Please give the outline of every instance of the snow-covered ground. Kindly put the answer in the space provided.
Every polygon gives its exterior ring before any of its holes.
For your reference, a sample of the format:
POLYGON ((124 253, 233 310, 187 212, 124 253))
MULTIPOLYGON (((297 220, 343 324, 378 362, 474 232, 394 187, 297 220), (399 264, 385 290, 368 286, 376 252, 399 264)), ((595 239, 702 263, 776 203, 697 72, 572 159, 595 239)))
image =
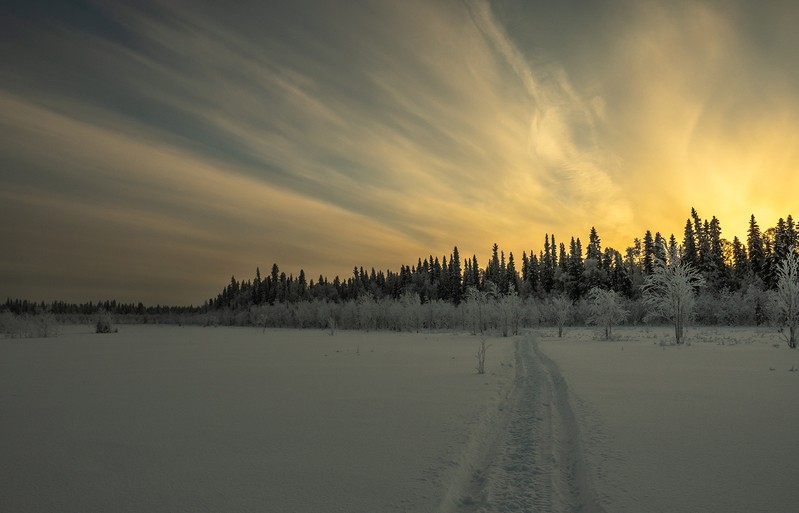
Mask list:
POLYGON ((607 512, 799 512, 799 372, 788 371, 799 366, 799 351, 787 348, 773 329, 721 328, 691 328, 687 332, 690 347, 661 346, 674 338, 667 328, 618 328, 616 341, 598 341, 591 329, 571 329, 561 341, 548 331, 538 335, 540 350, 556 363, 569 388, 582 433, 583 447, 595 492, 607 512))
POLYGON ((336 332, 192 327, 122 326, 118 334, 96 335, 84 328, 66 330, 58 339, 0 339, 0 511, 121 512, 131 511, 430 512, 456 513, 493 511, 592 512, 785 512, 797 510, 799 465, 799 371, 799 351, 788 350, 772 330, 691 328, 688 347, 664 346, 671 334, 664 328, 620 328, 612 342, 600 341, 591 329, 569 329, 561 340, 549 329, 510 339, 488 338, 487 374, 475 374, 478 337, 462 334, 336 332))
POLYGON ((462 452, 483 413, 500 400, 500 390, 512 381, 512 341, 490 338, 485 376, 475 372, 478 337, 464 335, 343 332, 261 330, 257 329, 121 326, 118 334, 100 335, 70 330, 55 339, 0 339, 0 512, 262 512, 350 512, 437 511, 463 460, 462 452))

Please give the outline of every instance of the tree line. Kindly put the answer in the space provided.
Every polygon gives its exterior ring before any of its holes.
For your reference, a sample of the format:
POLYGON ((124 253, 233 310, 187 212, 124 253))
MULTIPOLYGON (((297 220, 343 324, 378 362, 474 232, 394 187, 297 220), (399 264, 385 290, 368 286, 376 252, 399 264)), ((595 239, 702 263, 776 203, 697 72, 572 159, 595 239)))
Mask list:
POLYGON ((544 234, 543 249, 537 253, 524 251, 519 263, 512 252, 506 253, 494 243, 490 259, 481 267, 475 255, 461 260, 457 245, 448 256, 419 258, 415 264, 402 265, 398 271, 354 268, 351 276, 344 279, 337 276, 331 280, 323 276, 308 280, 303 269, 296 277, 281 271, 277 263, 273 264, 269 274, 263 277, 258 267, 252 280, 238 281, 234 276, 220 293, 206 302, 205 307, 211 311, 223 309, 239 310, 263 304, 278 304, 317 300, 340 302, 356 300, 365 295, 377 299, 398 299, 407 294, 418 294, 422 303, 439 300, 459 305, 470 287, 483 292, 490 287, 502 296, 515 291, 523 300, 530 297, 543 298, 563 294, 574 302, 583 299, 595 288, 612 291, 629 300, 640 299, 646 278, 654 273, 658 263, 677 258, 699 272, 705 283, 703 293, 715 298, 737 294, 755 294, 776 288, 777 271, 791 248, 797 246, 797 227, 791 215, 779 219, 774 227, 762 231, 753 214, 750 219, 746 242, 734 237, 732 241, 723 238, 720 221, 714 216, 710 219, 702 219, 696 210, 692 209, 680 241, 672 234, 667 239, 659 232, 647 231, 622 252, 610 247, 603 247, 598 231, 592 227, 585 247, 579 237, 570 237, 567 242, 559 241, 554 234, 544 234))
POLYGON ((430 329, 466 329, 475 333, 493 330, 506 334, 518 332, 519 326, 555 325, 561 334, 565 325, 593 323, 602 326, 608 338, 614 325, 624 321, 634 324, 665 316, 671 306, 659 300, 667 300, 670 288, 680 285, 680 308, 688 308, 675 320, 675 335, 679 342, 684 323, 691 319, 703 324, 752 325, 768 322, 781 327, 784 318, 799 314, 780 312, 774 300, 784 292, 785 263, 796 255, 798 232, 792 216, 779 219, 774 227, 762 230, 752 215, 745 241, 724 239, 718 218, 704 219, 692 208, 680 240, 648 230, 622 252, 603 245, 596 228, 591 228, 585 247, 579 237, 570 237, 567 243, 545 233, 542 251, 523 251, 519 261, 512 252, 506 253, 495 243, 488 261, 482 267, 475 255, 462 259, 456 246, 449 255, 422 258, 393 272, 355 266, 350 277, 308 279, 303 269, 295 276, 281 271, 276 262, 265 277, 257 267, 253 279, 239 281, 235 277, 215 296, 200 306, 156 306, 110 301, 76 304, 57 301, 50 304, 8 299, 0 307, 0 333, 49 333, 53 320, 69 323, 95 322, 97 315, 111 314, 118 323, 162 322, 180 324, 224 325, 411 330, 430 329), (684 279, 681 285, 668 280, 684 279))

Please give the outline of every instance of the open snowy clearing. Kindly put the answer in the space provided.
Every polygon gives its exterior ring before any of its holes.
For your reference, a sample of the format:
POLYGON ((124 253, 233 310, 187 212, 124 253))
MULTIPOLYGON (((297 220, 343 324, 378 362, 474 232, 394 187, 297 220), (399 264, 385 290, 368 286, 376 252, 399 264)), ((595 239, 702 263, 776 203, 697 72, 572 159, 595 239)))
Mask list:
POLYGON ((592 329, 570 329, 561 340, 550 330, 540 332, 537 337, 539 349, 555 362, 568 385, 582 434, 583 446, 593 487, 606 511, 631 512, 786 512, 799 510, 799 440, 799 372, 789 371, 799 367, 799 352, 786 347, 773 328, 690 328, 687 333, 690 347, 661 346, 674 337, 668 328, 618 328, 615 341, 599 341, 592 329))
POLYGON ((118 512, 239 511, 323 512, 438 511, 462 465, 463 451, 483 414, 495 407, 512 380, 513 341, 491 338, 485 375, 477 375, 475 355, 479 338, 467 335, 340 332, 263 330, 258 329, 121 326, 118 334, 67 333, 53 339, 0 339, 0 511, 118 512))
POLYGON ((690 347, 662 346, 671 334, 666 328, 621 328, 611 342, 599 341, 591 329, 569 329, 561 340, 549 329, 510 339, 490 338, 485 376, 475 374, 475 354, 480 337, 450 333, 414 334, 277 330, 124 326, 118 334, 97 335, 72 329, 57 339, 0 340, 0 511, 208 511, 363 512, 386 511, 460 513, 498 511, 584 512, 697 511, 710 512, 793 511, 799 499, 795 483, 799 453, 795 430, 799 424, 799 372, 787 371, 799 362, 799 352, 772 346, 780 339, 772 330, 702 328, 689 331, 690 347))

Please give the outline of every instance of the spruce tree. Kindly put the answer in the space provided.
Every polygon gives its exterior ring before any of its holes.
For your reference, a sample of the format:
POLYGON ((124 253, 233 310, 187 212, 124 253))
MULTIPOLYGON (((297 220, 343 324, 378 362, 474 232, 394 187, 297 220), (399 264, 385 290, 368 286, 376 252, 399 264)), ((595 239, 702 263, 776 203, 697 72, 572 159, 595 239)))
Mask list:
POLYGON ((252 303, 257 305, 261 303, 262 299, 262 283, 260 270, 258 266, 256 269, 256 275, 255 279, 253 283, 252 292, 252 303))
POLYGON ((643 244, 643 271, 645 275, 651 275, 654 271, 655 262, 654 247, 654 242, 652 234, 650 230, 647 230, 644 237, 643 244))
POLYGON ((724 244, 721 235, 721 230, 720 221, 714 216, 709 223, 707 237, 708 235, 709 254, 705 264, 709 271, 707 278, 714 291, 718 291, 728 286, 728 271, 724 253, 724 244))
POLYGON ((279 277, 280 273, 278 265, 275 262, 272 267, 270 279, 269 289, 267 292, 267 300, 270 304, 274 304, 277 300, 279 277))
POLYGON ((752 271, 754 275, 759 277, 765 283, 766 281, 764 276, 765 270, 765 250, 759 226, 755 219, 753 213, 750 218, 749 228, 747 234, 747 244, 748 260, 752 271))
POLYGON ((505 282, 507 285, 507 289, 505 293, 509 293, 518 292, 518 275, 515 266, 514 258, 512 252, 510 252, 506 269, 506 275, 505 282))
POLYGON ((749 264, 745 248, 736 235, 733 239, 732 248, 733 269, 732 270, 733 284, 734 288, 738 288, 751 271, 749 264))
POLYGON ((304 300, 307 299, 308 293, 308 285, 306 281, 306 277, 305 273, 303 269, 301 269, 299 274, 298 281, 298 295, 300 300, 304 300))
POLYGON ((598 266, 601 267, 602 263, 601 261, 602 259, 601 242, 596 230, 592 225, 589 236, 589 243, 586 250, 586 259, 591 259, 596 260, 598 266))
POLYGON ((775 228, 774 250, 774 255, 775 267, 779 267, 787 256, 790 248, 790 244, 791 236, 788 232, 787 224, 783 218, 780 217, 775 228))
POLYGON ((456 305, 461 303, 462 295, 462 273, 458 248, 455 245, 450 260, 450 266, 451 294, 452 300, 456 305))
POLYGON ((552 289, 554 281, 554 263, 552 257, 552 253, 549 234, 545 234, 544 250, 541 254, 540 258, 541 266, 540 280, 543 291, 548 294, 552 289))
POLYGON ((526 251, 523 251, 522 258, 521 278, 522 282, 528 282, 529 262, 527 256, 526 251))
POLYGON ((528 273, 527 280, 530 285, 530 289, 533 293, 537 291, 539 287, 540 281, 540 264, 538 258, 531 251, 531 254, 528 263, 528 273))
POLYGON ((679 253, 679 248, 677 244, 676 238, 674 234, 671 234, 668 245, 667 251, 667 255, 668 263, 671 264, 680 258, 679 253))
POLYGON ((686 225, 684 230, 683 251, 682 261, 696 269, 699 264, 698 249, 696 243, 696 236, 690 219, 686 221, 686 225))

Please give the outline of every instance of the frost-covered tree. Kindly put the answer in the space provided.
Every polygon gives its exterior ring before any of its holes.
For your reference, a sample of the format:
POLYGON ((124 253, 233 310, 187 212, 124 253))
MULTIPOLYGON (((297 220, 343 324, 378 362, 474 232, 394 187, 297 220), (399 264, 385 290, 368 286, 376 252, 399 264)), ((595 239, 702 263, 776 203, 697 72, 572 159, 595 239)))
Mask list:
POLYGON ((402 324, 403 329, 407 331, 411 331, 415 330, 418 334, 421 324, 422 313, 421 310, 421 300, 419 294, 415 292, 405 292, 399 300, 401 306, 402 324))
POLYGON ((799 335, 799 257, 794 249, 790 247, 785 258, 777 270, 777 286, 774 296, 777 318, 782 332, 790 348, 796 348, 799 335))
POLYGON ((561 338, 563 333, 563 329, 570 318, 573 307, 573 302, 564 293, 551 300, 550 306, 553 318, 558 328, 558 337, 561 338))
POLYGON ((646 277, 642 290, 644 303, 649 309, 648 316, 664 318, 674 323, 676 343, 682 345, 685 325, 690 320, 695 304, 695 290, 704 284, 704 280, 700 273, 690 264, 678 261, 670 264, 660 262, 656 265, 652 274, 646 277))
POLYGON ((485 312, 488 300, 485 292, 480 290, 475 287, 469 287, 466 292, 465 299, 465 308, 472 327, 472 334, 483 333, 485 327, 484 322, 485 312))
POLYGON ((509 336, 509 334, 518 335, 518 331, 522 309, 522 303, 517 292, 513 291, 501 296, 498 300, 498 304, 501 327, 503 337, 509 336))
POLYGON ((630 313, 622 307, 620 296, 614 291, 594 288, 589 291, 589 299, 591 300, 589 322, 604 327, 604 339, 610 339, 612 332, 612 327, 625 320, 630 313))

